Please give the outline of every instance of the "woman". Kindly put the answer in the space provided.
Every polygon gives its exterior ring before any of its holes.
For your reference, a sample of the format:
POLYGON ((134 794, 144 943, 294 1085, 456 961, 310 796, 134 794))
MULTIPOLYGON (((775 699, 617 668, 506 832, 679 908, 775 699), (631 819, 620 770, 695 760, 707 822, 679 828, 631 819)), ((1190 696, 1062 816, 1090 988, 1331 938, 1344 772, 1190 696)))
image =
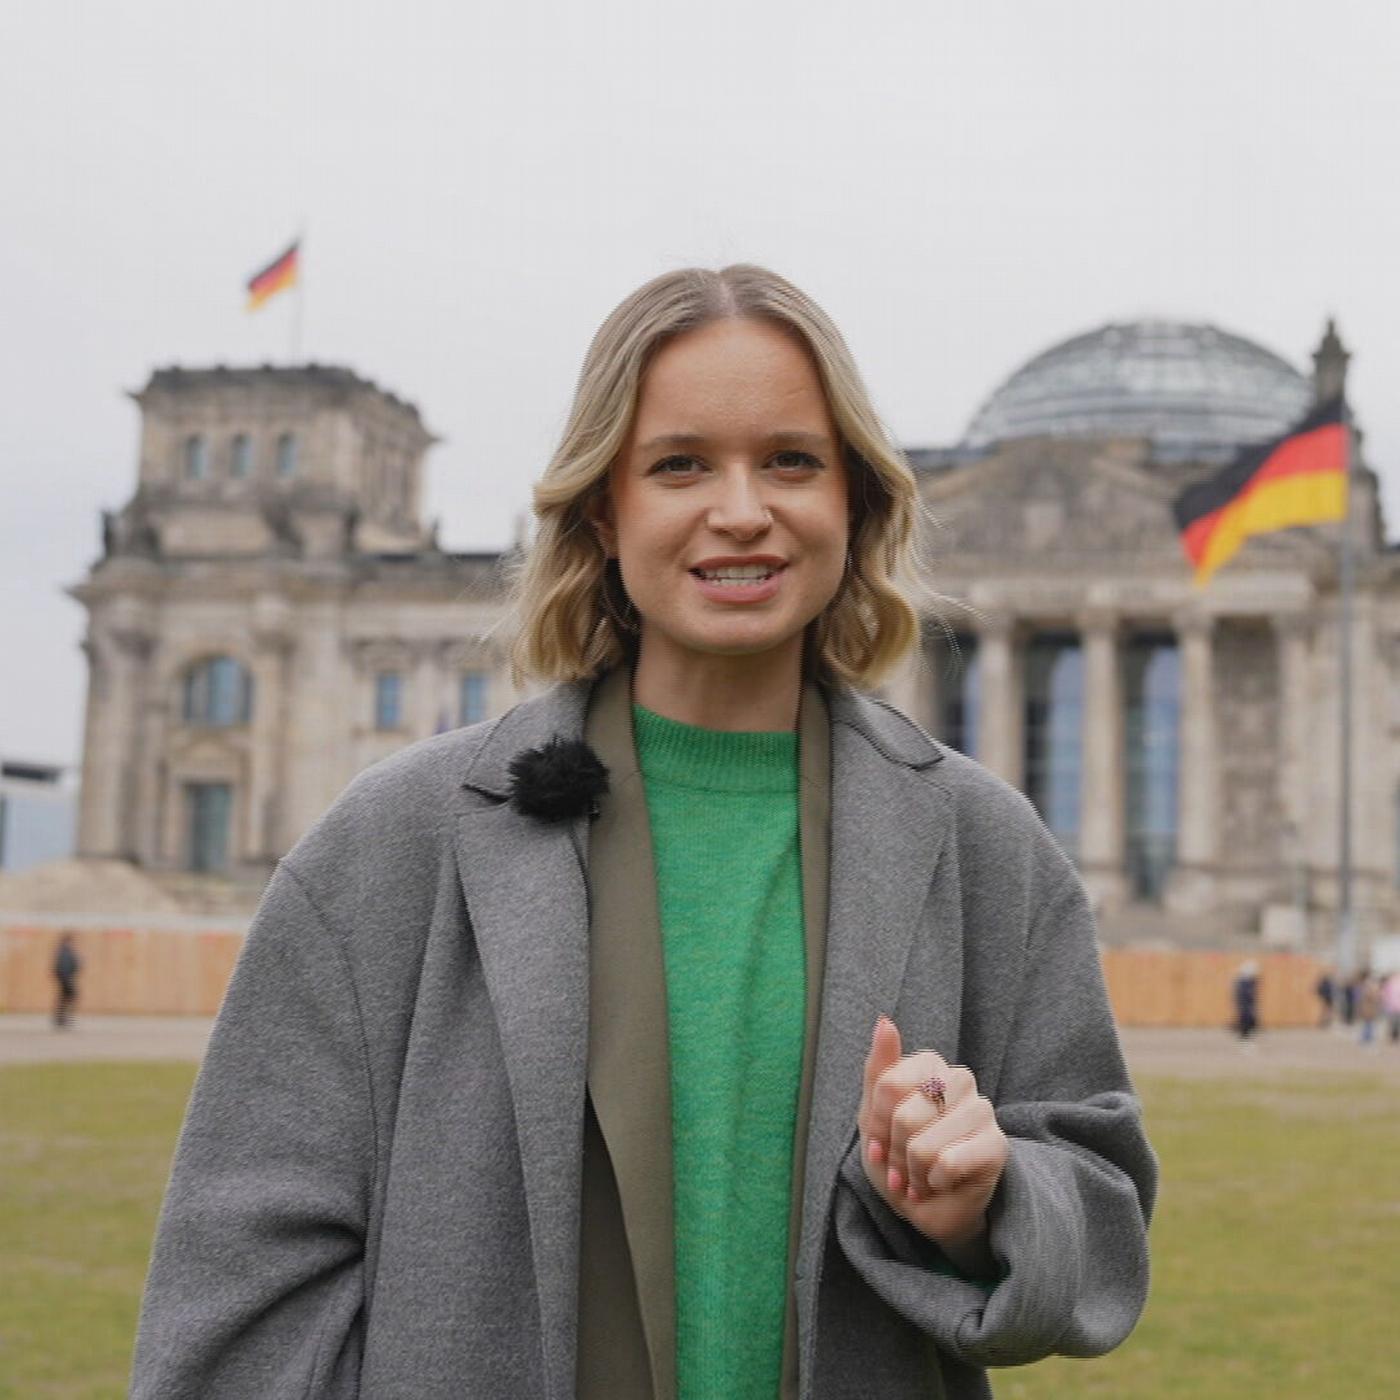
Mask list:
POLYGON ((1108 1350, 1130 1331, 1146 1296, 1146 1224, 1156 1178, 1105 1000, 1089 913, 1077 875, 1021 796, 852 686, 878 681, 913 643, 918 623, 905 593, 916 504, 913 479, 881 430, 838 332, 810 299, 770 272, 743 266, 661 276, 621 303, 591 345, 563 442, 537 490, 538 538, 520 584, 519 664, 554 687, 498 720, 427 741, 366 772, 278 868, 249 937, 190 1105, 154 1254, 135 1366, 135 1396, 657 1396, 986 1396, 985 1366, 1108 1350))

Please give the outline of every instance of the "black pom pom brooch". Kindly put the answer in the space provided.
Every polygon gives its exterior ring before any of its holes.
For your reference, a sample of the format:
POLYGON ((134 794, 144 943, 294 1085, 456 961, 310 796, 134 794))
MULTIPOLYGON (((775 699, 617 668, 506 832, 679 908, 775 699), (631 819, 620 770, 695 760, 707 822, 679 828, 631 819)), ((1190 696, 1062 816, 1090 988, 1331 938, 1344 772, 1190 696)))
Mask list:
POLYGON ((508 769, 512 780, 510 797, 511 805, 524 815, 546 821, 563 821, 581 816, 596 817, 599 811, 599 800, 608 790, 608 770, 587 743, 577 739, 554 738, 538 748, 524 750, 511 759, 508 769))

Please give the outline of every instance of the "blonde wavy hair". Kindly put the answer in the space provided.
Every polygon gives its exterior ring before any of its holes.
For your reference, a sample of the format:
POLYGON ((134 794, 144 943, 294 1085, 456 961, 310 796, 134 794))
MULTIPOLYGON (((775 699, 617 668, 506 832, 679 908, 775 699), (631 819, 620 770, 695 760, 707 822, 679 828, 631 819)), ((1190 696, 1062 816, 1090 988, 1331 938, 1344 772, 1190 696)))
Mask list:
POLYGON ((533 493, 538 532, 513 581, 516 632, 511 657, 517 680, 570 681, 590 678, 635 655, 639 632, 636 614, 589 518, 590 504, 608 488, 608 476, 632 425, 642 378, 658 349, 674 338, 720 318, 766 320, 797 336, 812 356, 840 437, 850 481, 851 525, 847 568, 838 593, 809 631, 807 656, 817 675, 862 686, 875 685, 894 668, 919 637, 919 618, 911 598, 919 591, 916 528, 918 501, 914 476, 877 417, 849 351, 833 322, 807 295, 777 274, 755 265, 737 264, 720 270, 686 269, 661 275, 630 294, 603 322, 587 352, 562 440, 533 493))

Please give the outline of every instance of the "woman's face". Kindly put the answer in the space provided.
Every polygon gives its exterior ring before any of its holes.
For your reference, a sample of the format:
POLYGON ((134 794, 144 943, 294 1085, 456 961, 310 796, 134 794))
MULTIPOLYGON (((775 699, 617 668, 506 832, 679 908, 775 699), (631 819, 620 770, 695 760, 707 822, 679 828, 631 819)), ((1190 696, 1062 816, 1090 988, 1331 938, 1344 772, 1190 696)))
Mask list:
POLYGON ((711 322, 668 343, 654 358, 641 384, 634 424, 613 469, 597 522, 601 540, 618 563, 626 591, 641 617, 643 661, 687 664, 698 658, 790 652, 794 668, 800 667, 803 632, 834 598, 844 575, 849 531, 848 481, 839 439, 815 368, 800 340, 765 321, 733 318, 711 322))

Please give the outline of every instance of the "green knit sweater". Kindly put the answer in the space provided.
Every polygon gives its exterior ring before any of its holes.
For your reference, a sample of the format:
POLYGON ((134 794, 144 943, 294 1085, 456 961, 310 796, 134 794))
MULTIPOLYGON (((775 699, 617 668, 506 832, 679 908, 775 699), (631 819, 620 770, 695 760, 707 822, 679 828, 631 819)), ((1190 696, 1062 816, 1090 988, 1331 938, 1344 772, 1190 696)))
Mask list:
POLYGON ((791 732, 729 733, 687 726, 634 706, 635 732, 653 839, 668 1000, 676 1249, 677 1377, 679 1400, 772 1400, 779 1390, 786 1305, 789 1217, 794 1130, 801 1074, 805 1015, 805 962, 799 838, 797 735, 791 732))

